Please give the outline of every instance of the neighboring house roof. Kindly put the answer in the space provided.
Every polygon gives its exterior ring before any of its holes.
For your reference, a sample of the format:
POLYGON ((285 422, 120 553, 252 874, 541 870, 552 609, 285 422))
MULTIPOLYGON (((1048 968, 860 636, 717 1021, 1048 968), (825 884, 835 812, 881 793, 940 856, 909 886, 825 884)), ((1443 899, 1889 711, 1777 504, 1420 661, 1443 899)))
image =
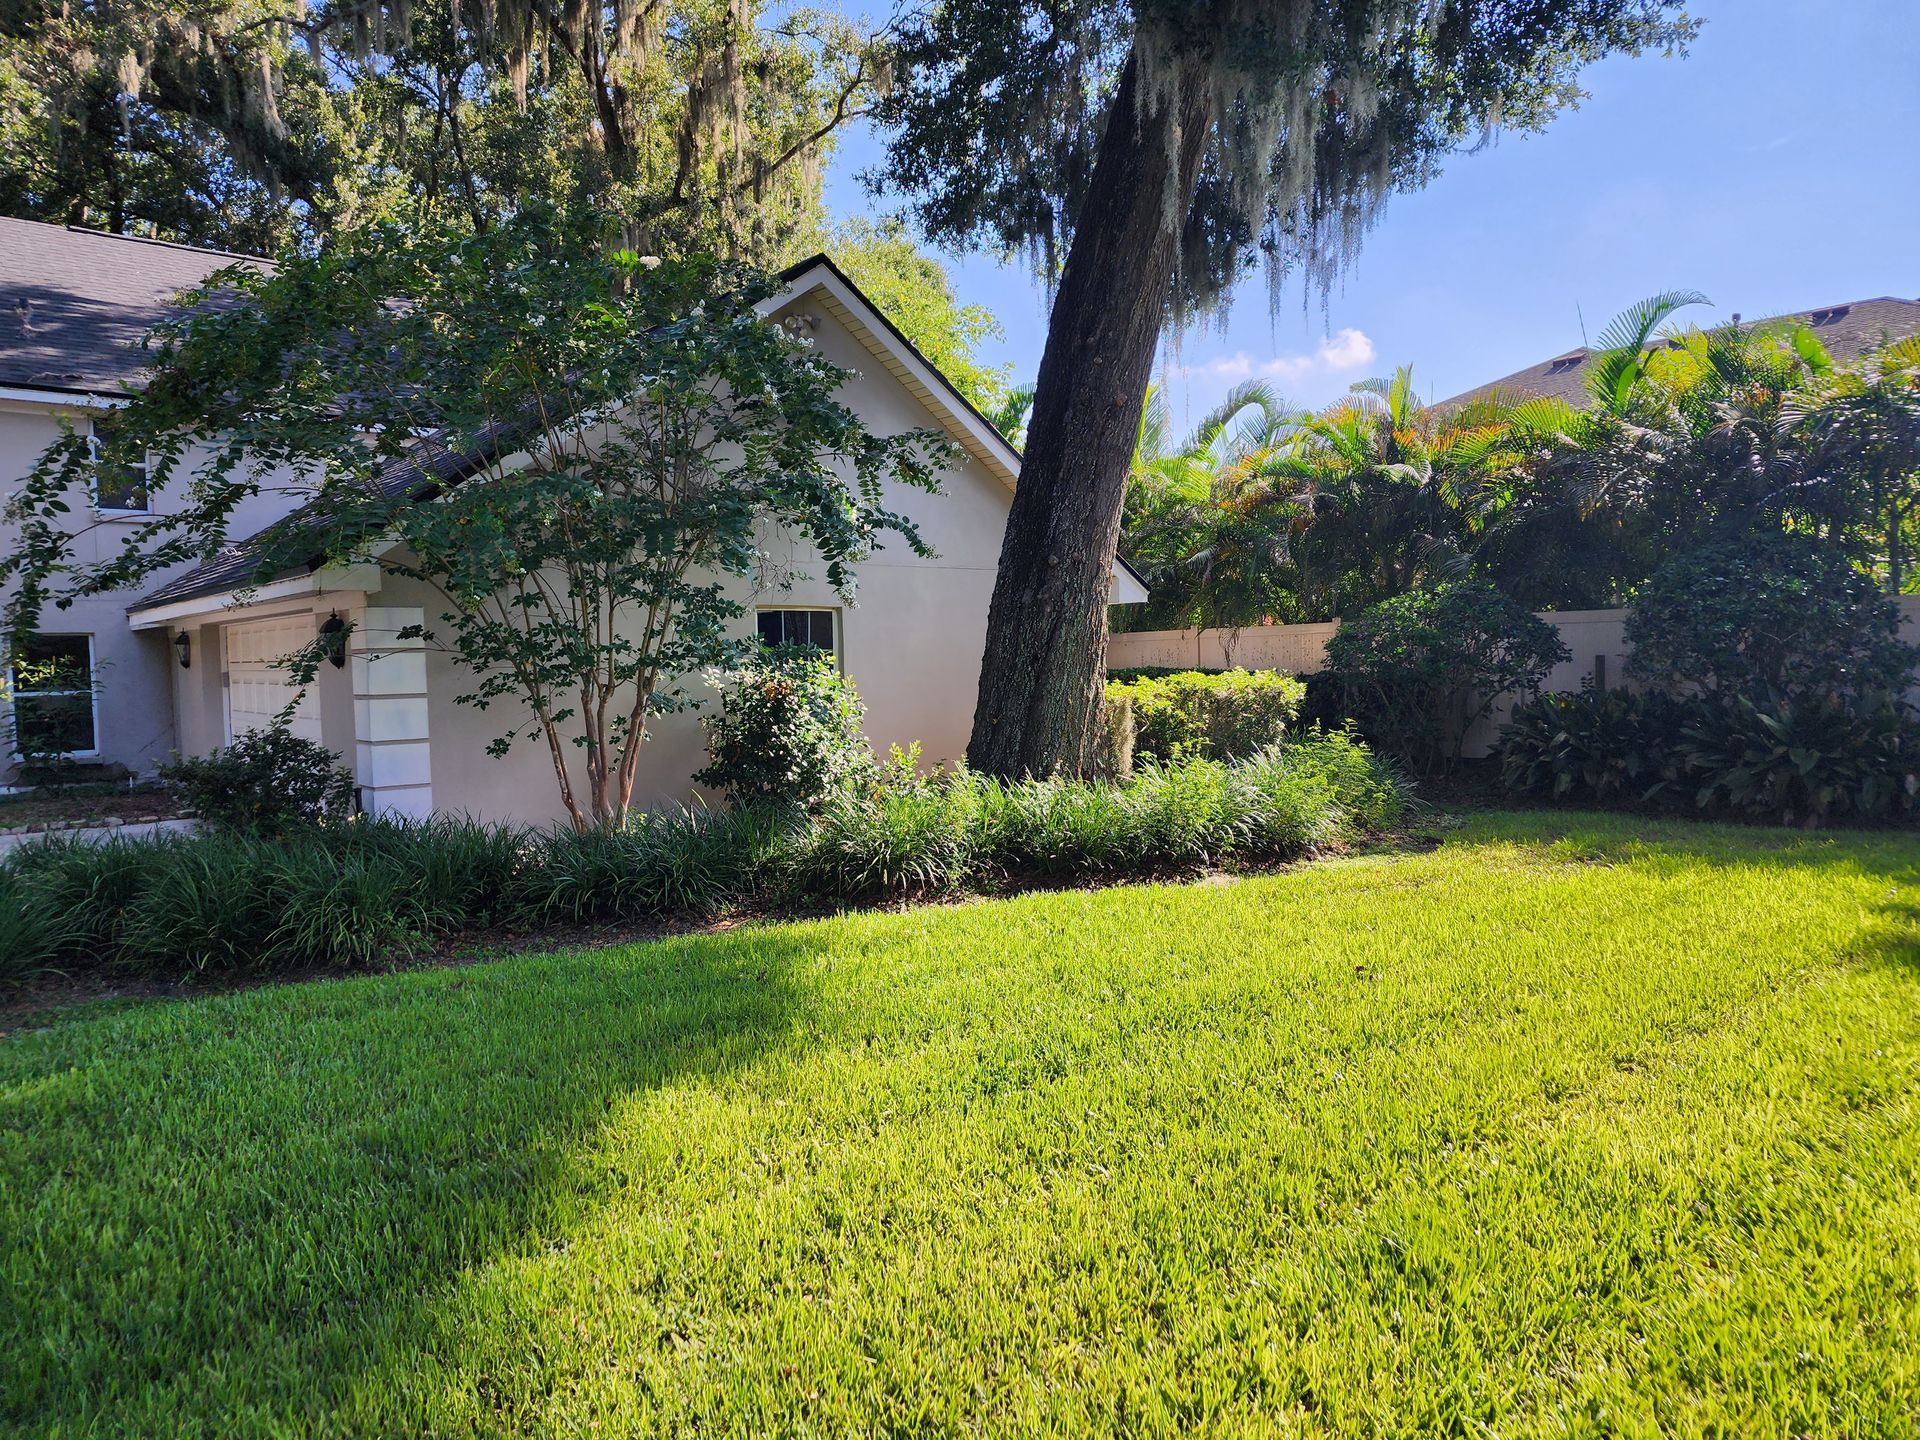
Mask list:
POLYGON ((137 344, 154 325, 179 309, 176 297, 236 261, 266 267, 261 259, 143 238, 0 217, 0 385, 75 394, 112 393, 139 382, 145 363, 137 344))
MULTIPOLYGON (((1819 308, 1742 324, 1746 330, 1790 320, 1810 327, 1837 362, 1846 363, 1885 343, 1920 333, 1920 300, 1881 297, 1819 308)), ((1555 397, 1582 409, 1591 401, 1586 385, 1592 349, 1583 346, 1443 401, 1440 405, 1453 405, 1491 393, 1555 397)))

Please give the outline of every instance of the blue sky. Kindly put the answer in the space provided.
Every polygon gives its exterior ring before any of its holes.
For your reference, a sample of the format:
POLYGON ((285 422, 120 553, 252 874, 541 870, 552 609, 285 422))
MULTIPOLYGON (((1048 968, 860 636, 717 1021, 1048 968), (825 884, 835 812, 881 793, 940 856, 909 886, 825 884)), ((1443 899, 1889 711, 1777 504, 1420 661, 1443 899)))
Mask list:
MULTIPOLYGON (((1411 362, 1420 392, 1439 399, 1569 349, 1600 330, 1614 313, 1657 290, 1694 288, 1716 303, 1693 314, 1707 322, 1740 311, 1746 318, 1889 294, 1920 297, 1920 0, 1701 0, 1692 8, 1708 23, 1686 59, 1609 60, 1586 72, 1591 99, 1538 136, 1506 135, 1487 151, 1455 157, 1426 192, 1391 199, 1378 226, 1325 309, 1295 283, 1269 318, 1263 281, 1246 285, 1224 331, 1197 331, 1166 365, 1176 422, 1195 420, 1238 379, 1264 373, 1291 402, 1315 406, 1339 396, 1353 380, 1411 362)), ((1032 378, 1045 336, 1044 295, 1020 265, 977 254, 949 259, 962 298, 989 306, 1008 331, 987 358, 1012 363, 1016 379, 1032 378)), ((868 198, 854 177, 882 158, 874 136, 848 136, 828 173, 828 204, 842 214, 889 208, 868 198)))

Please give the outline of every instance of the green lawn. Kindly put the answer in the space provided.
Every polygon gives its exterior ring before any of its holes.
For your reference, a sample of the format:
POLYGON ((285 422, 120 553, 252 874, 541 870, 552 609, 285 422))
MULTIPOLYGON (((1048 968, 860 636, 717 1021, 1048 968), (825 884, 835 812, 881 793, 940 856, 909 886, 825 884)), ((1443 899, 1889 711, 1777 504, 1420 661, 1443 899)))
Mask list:
POLYGON ((30 1434, 701 1434, 1911 1435, 1920 1403, 1920 843, 1529 814, 1476 818, 1430 853, 1354 857, 1242 882, 1045 895, 71 1015, 0 1041, 0 1418, 30 1434))

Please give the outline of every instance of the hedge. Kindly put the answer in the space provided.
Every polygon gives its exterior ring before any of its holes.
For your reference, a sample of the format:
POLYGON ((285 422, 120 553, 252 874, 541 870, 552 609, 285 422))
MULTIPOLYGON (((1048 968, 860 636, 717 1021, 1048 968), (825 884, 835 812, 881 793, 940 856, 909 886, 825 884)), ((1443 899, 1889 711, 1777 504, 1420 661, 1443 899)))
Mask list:
POLYGON ((369 821, 320 825, 274 839, 230 833, 95 842, 53 839, 20 846, 0 862, 0 986, 47 972, 128 976, 260 975, 312 967, 359 968, 389 964, 461 932, 702 917, 754 906, 818 907, 878 895, 906 896, 985 889, 1046 877, 1123 878, 1188 872, 1209 864, 1289 859, 1391 826, 1404 804, 1398 783, 1357 741, 1335 734, 1274 748, 1234 764, 1196 758, 1165 766, 1149 759, 1126 784, 1053 780, 1004 783, 959 770, 916 780, 897 770, 834 797, 813 817, 779 806, 647 815, 621 830, 580 833, 442 819, 412 824, 369 821))

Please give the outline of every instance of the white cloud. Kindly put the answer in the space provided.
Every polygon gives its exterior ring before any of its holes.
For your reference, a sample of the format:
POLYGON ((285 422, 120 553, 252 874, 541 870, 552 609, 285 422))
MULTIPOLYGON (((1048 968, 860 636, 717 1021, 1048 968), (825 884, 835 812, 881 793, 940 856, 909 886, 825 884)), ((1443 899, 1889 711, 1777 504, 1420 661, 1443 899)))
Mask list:
POLYGON ((1180 368, 1183 378, 1236 382, 1252 378, 1272 379, 1295 384, 1315 374, 1340 374, 1371 365, 1377 353, 1372 341, 1362 330, 1347 328, 1322 338, 1313 352, 1300 355, 1280 355, 1258 362, 1245 351, 1180 368))

